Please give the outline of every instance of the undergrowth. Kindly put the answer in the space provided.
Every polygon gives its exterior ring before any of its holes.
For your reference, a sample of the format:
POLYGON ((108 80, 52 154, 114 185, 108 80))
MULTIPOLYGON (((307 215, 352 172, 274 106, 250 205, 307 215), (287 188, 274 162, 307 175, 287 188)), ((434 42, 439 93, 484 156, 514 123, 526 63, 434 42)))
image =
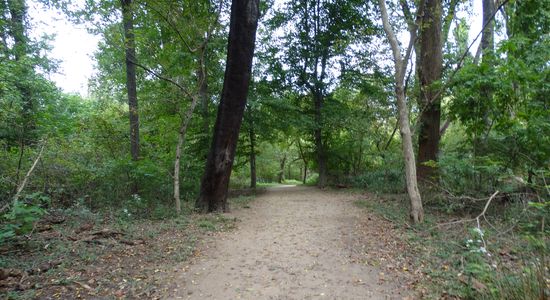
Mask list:
POLYGON ((482 208, 470 208, 472 212, 451 209, 431 203, 425 207, 427 220, 422 224, 413 226, 408 221, 408 203, 405 195, 370 195, 355 202, 356 207, 368 209, 404 228, 404 235, 411 248, 410 255, 417 265, 424 265, 425 280, 421 283, 421 287, 428 291, 425 299, 485 299, 489 300, 504 299, 548 299, 550 278, 548 269, 549 229, 544 223, 550 215, 549 202, 524 204, 516 203, 504 205, 497 203, 490 206, 485 219, 481 218, 479 226, 474 219, 481 212, 482 208))
MULTIPOLYGON (((87 298, 101 298, 117 295, 123 298, 151 298, 156 293, 169 286, 165 280, 159 280, 160 275, 173 272, 172 268, 195 254, 197 241, 214 232, 233 230, 238 221, 221 214, 212 214, 200 215, 193 213, 193 203, 184 201, 182 214, 176 215, 167 207, 157 206, 146 214, 138 214, 140 200, 136 197, 130 201, 136 206, 126 205, 116 209, 110 208, 92 211, 83 203, 78 203, 67 209, 40 209, 39 213, 27 212, 24 207, 14 213, 29 213, 28 223, 7 228, 7 219, 3 228, 14 229, 13 234, 5 236, 4 241, 0 243, 0 279, 4 279, 0 288, 0 293, 7 299, 24 299, 47 298, 55 294, 70 295, 87 298)), ((230 198, 230 205, 235 208, 248 208, 255 195, 230 198)))

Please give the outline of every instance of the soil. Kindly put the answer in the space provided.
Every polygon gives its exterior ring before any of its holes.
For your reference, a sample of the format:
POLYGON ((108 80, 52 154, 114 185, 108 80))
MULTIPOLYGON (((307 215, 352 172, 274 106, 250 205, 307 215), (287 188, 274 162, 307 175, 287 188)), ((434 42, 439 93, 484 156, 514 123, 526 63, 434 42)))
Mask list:
POLYGON ((175 268, 169 279, 173 284, 161 298, 176 299, 412 299, 411 279, 414 273, 408 262, 400 259, 398 253, 404 246, 396 236, 390 223, 354 206, 358 196, 339 191, 325 191, 314 187, 292 186, 279 186, 270 188, 244 209, 234 211, 226 216, 239 220, 236 230, 218 233, 204 240, 191 260, 175 268))

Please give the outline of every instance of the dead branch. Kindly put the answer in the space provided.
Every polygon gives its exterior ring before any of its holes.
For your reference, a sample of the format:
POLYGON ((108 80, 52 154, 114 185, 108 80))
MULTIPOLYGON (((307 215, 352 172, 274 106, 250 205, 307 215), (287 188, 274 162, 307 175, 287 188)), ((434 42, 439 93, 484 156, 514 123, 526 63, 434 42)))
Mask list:
POLYGON ((25 187, 36 166, 41 157, 46 144, 46 140, 44 140, 38 155, 35 160, 31 167, 28 171, 25 177, 21 183, 18 187, 15 195, 12 202, 7 202, 4 206, 0 208, 0 214, 4 211, 9 208, 10 204, 14 201, 15 201, 20 197, 21 193, 25 187))
POLYGON ((42 145, 39 153, 31 167, 28 171, 23 181, 22 182, 19 186, 15 195, 13 199, 14 201, 18 199, 21 193, 25 187, 29 179, 37 164, 41 157, 46 144, 45 140, 42 145))
POLYGON ((500 191, 496 191, 489 197, 485 205, 483 210, 479 215, 474 218, 470 219, 463 219, 455 221, 444 223, 437 224, 437 225, 429 229, 433 229, 445 226, 456 224, 465 223, 475 221, 477 222, 478 228, 480 228, 480 218, 484 218, 486 220, 485 216, 486 212, 492 201, 497 195, 500 191))

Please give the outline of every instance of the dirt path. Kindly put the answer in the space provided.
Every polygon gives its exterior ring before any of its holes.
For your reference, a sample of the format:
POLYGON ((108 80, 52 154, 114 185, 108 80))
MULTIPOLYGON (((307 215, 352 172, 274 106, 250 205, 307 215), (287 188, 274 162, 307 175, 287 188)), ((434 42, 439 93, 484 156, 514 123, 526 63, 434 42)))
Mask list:
MULTIPOLYGON (((384 279, 384 273, 379 269, 369 265, 357 258, 357 248, 361 248, 357 234, 358 225, 365 212, 354 207, 353 198, 342 193, 328 192, 310 187, 281 186, 272 188, 255 200, 249 208, 229 214, 239 219, 238 229, 217 235, 203 245, 201 255, 175 275, 177 284, 167 297, 171 299, 404 299, 409 293, 395 280, 384 279)), ((364 243, 360 252, 373 252, 379 249, 365 249, 364 243)))

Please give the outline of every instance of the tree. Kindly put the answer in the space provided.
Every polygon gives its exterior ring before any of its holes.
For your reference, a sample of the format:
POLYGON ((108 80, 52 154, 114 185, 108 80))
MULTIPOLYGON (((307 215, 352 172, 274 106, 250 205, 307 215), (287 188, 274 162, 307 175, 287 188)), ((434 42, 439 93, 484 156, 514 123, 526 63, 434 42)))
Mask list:
POLYGON ((133 10, 133 0, 121 0, 121 4, 123 20, 124 34, 125 57, 126 75, 126 85, 128 101, 130 126, 130 144, 132 160, 137 161, 139 158, 140 151, 139 132, 139 120, 137 94, 136 79, 136 57, 133 10))
POLYGON ((416 24, 409 24, 409 29, 410 37, 408 46, 403 56, 399 43, 390 23, 386 7, 385 0, 379 0, 379 6, 381 13, 383 23, 383 27, 392 50, 395 72, 395 94, 397 101, 400 133, 402 138, 402 146, 405 165, 406 180, 407 190, 410 201, 410 218, 415 224, 423 221, 424 215, 420 193, 418 189, 415 161, 412 138, 409 121, 409 113, 405 91, 405 77, 408 63, 416 37, 416 24))
POLYGON ((418 137, 418 153, 417 174, 419 179, 428 179, 434 175, 434 167, 425 163, 431 161, 437 161, 439 148, 440 130, 441 108, 441 93, 439 87, 435 84, 441 79, 442 69, 442 5, 441 0, 425 0, 423 5, 419 6, 417 14, 420 16, 419 35, 420 42, 419 53, 416 53, 419 57, 418 75, 420 83, 420 99, 421 110, 419 118, 420 125, 418 137))
POLYGON ((226 69, 224 79, 224 83, 213 135, 213 139, 208 157, 204 174, 201 181, 200 195, 196 202, 196 207, 203 212, 228 211, 227 200, 227 191, 241 124, 246 103, 252 68, 252 61, 254 54, 255 41, 259 15, 259 0, 232 0, 230 26, 227 51, 226 69))
POLYGON ((248 131, 249 144, 250 148, 249 151, 250 179, 250 188, 255 189, 257 184, 257 179, 256 156, 256 141, 255 122, 253 110, 247 102, 246 109, 245 119, 248 123, 248 131))
POLYGON ((329 174, 327 140, 325 108, 332 88, 337 78, 331 73, 342 62, 341 58, 349 50, 349 46, 363 38, 367 38, 366 29, 371 24, 365 24, 364 9, 365 2, 361 1, 300 0, 288 2, 283 12, 277 12, 273 20, 273 25, 285 29, 284 41, 280 51, 284 53, 282 57, 288 66, 289 82, 303 95, 310 99, 311 103, 307 110, 307 115, 313 115, 311 126, 307 129, 312 136, 315 147, 315 157, 319 175, 318 186, 322 187, 327 184, 329 174))

